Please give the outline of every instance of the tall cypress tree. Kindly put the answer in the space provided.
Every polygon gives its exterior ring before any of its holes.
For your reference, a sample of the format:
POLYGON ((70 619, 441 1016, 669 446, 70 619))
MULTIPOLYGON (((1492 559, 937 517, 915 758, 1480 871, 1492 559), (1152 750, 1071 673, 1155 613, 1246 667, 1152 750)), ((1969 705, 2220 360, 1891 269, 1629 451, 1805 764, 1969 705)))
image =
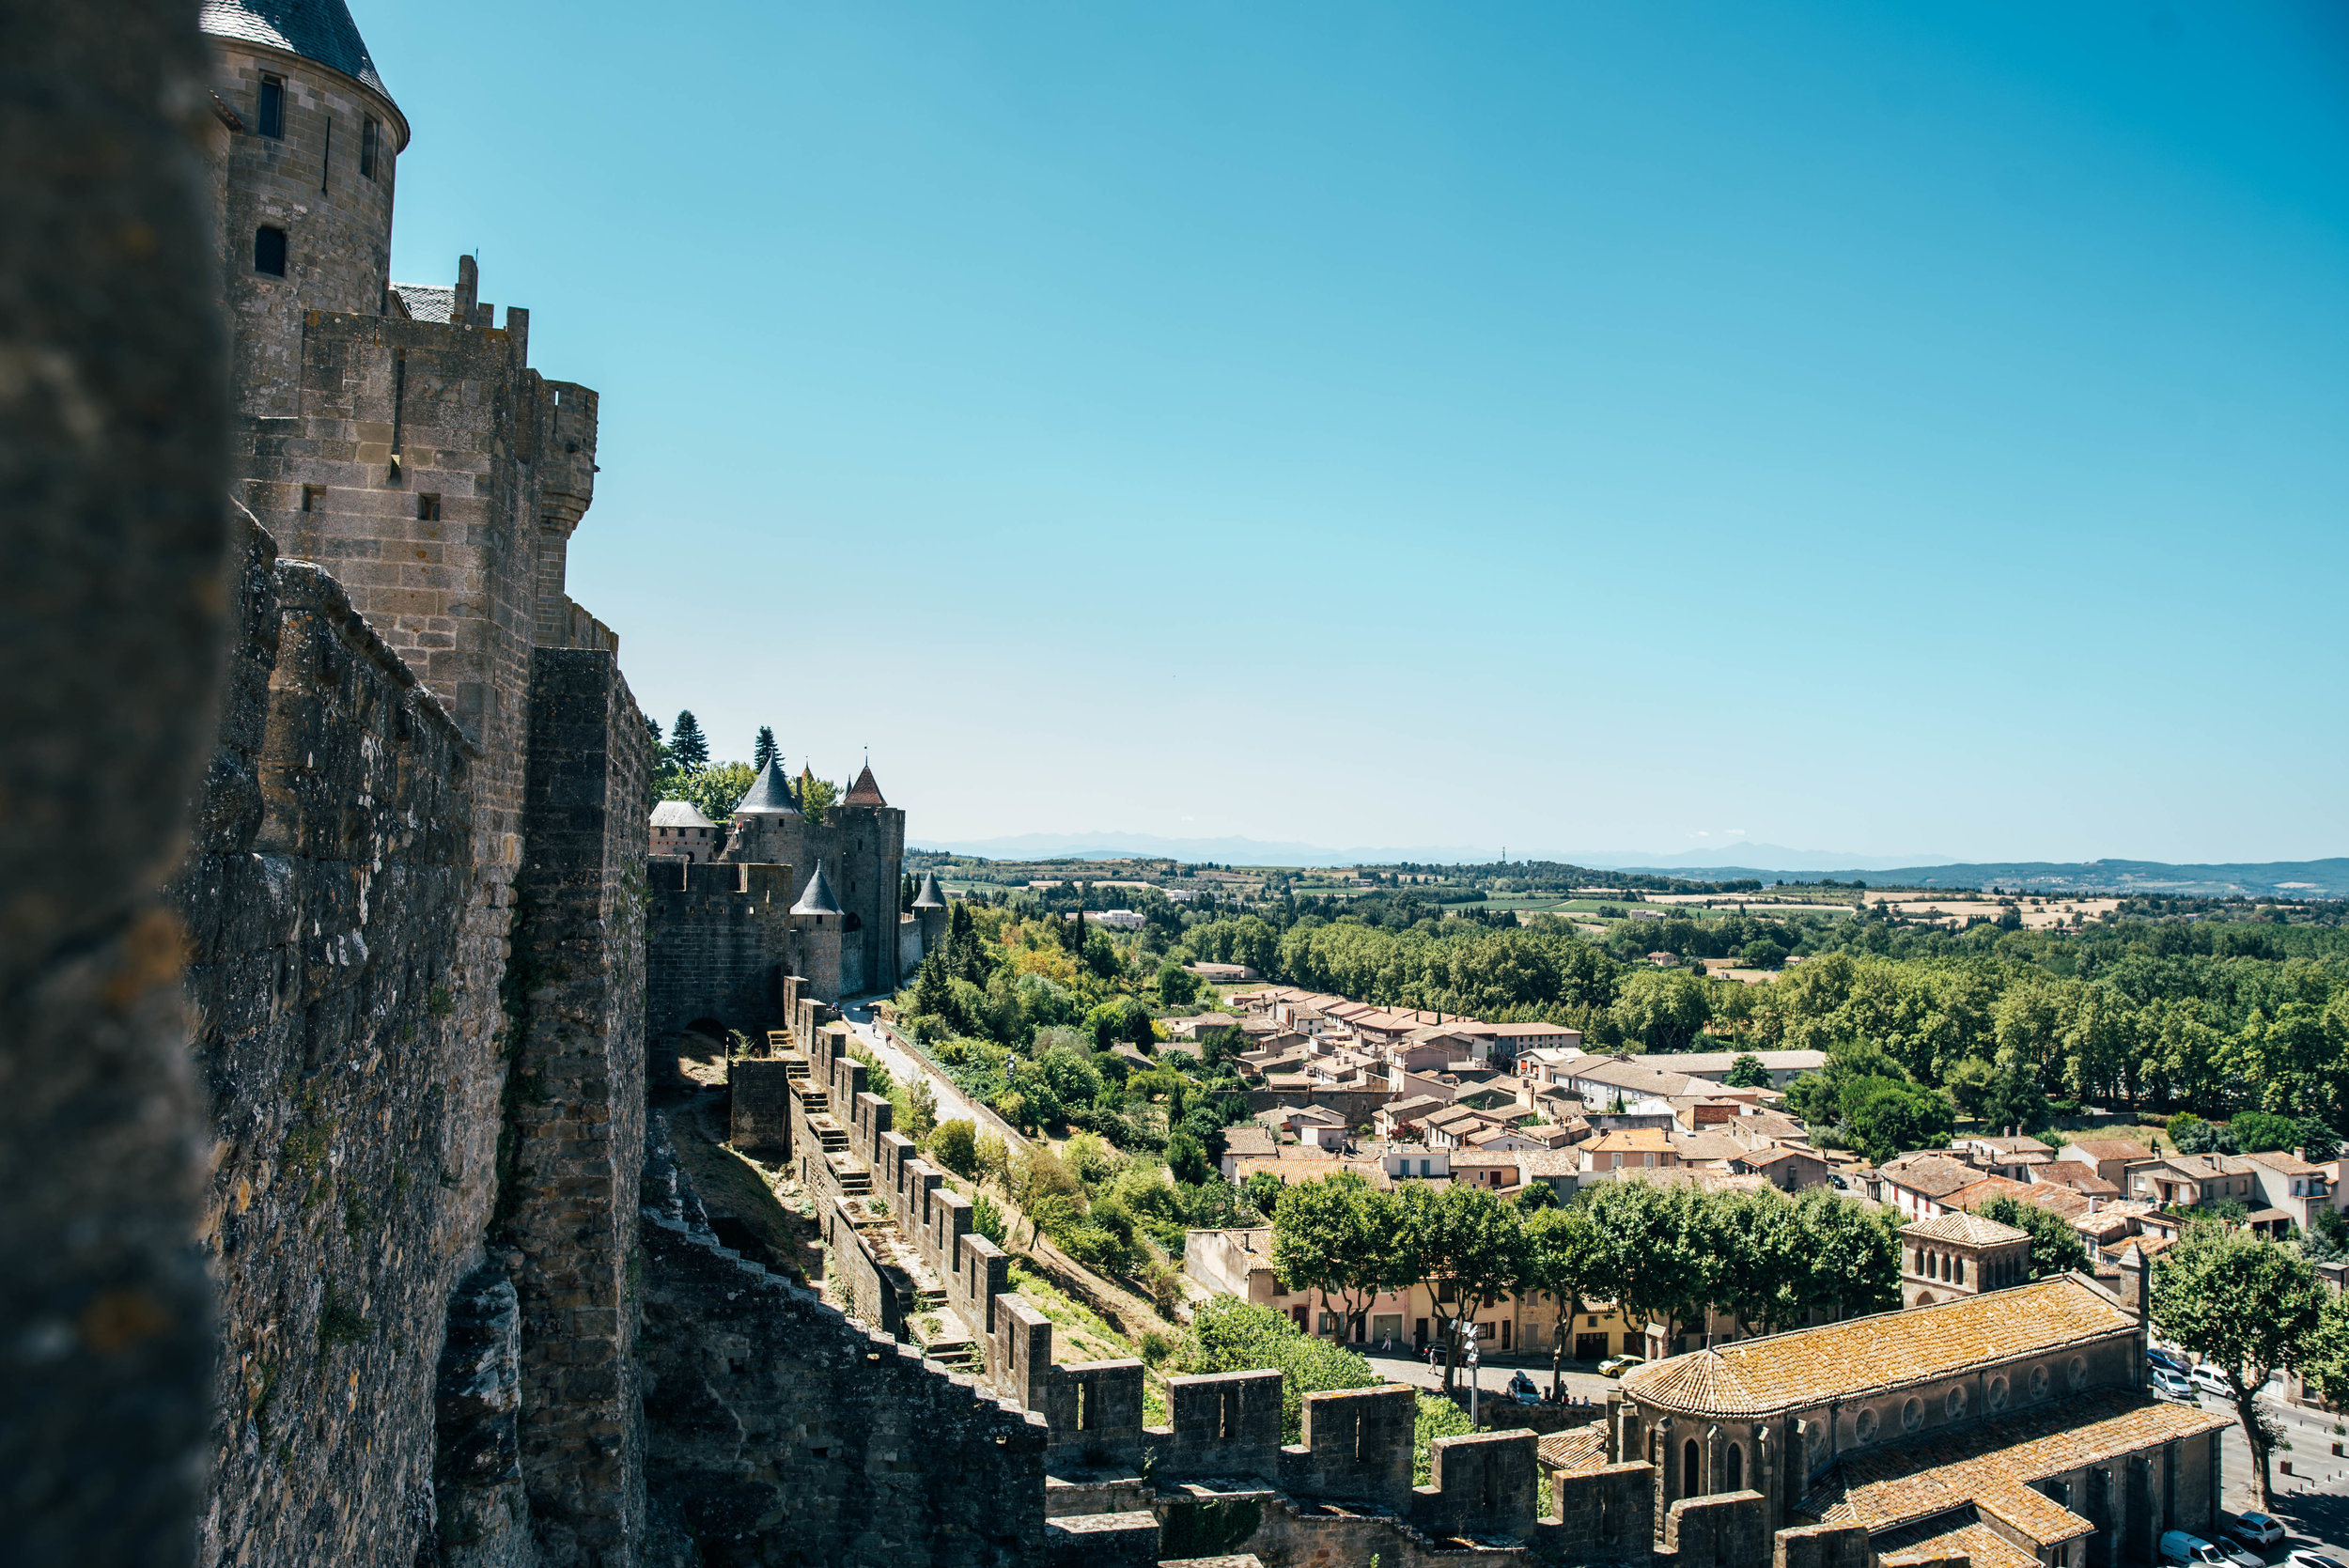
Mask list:
POLYGON ((777 753, 777 745, 772 726, 762 725, 758 729, 754 751, 753 768, 762 771, 777 753))
POLYGON ((692 710, 680 710, 672 727, 670 752, 679 767, 688 771, 699 770, 708 764, 709 753, 708 742, 692 710))

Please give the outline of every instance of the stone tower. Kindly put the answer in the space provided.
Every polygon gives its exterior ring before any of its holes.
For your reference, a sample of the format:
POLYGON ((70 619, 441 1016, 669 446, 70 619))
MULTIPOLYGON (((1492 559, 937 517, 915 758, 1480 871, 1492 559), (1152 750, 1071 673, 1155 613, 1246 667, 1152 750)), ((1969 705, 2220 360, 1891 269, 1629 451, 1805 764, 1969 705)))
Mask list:
POLYGON ((799 948, 801 971, 807 981, 807 992, 821 1001, 837 1003, 842 998, 842 961, 844 913, 832 891, 821 862, 817 861, 801 894, 790 911, 794 935, 799 948))
POLYGON ((905 813, 887 804, 867 765, 844 798, 826 809, 822 822, 810 821, 778 761, 770 761, 733 813, 734 827, 723 860, 736 863, 789 865, 803 879, 794 893, 804 893, 819 863, 830 867, 828 893, 837 903, 841 951, 838 988, 818 994, 829 1000, 894 990, 903 980, 899 929, 905 813))
POLYGON ((410 142, 410 124, 389 95, 343 0, 204 0, 201 23, 214 49, 216 113, 231 132, 211 167, 218 205, 217 242, 232 340, 232 383, 239 405, 247 415, 279 417, 299 413, 297 384, 306 311, 378 316, 386 309, 397 159, 410 142))
POLYGON ((926 956, 942 947, 947 933, 949 919, 948 902, 933 871, 926 874, 912 907, 919 926, 922 955, 926 956))

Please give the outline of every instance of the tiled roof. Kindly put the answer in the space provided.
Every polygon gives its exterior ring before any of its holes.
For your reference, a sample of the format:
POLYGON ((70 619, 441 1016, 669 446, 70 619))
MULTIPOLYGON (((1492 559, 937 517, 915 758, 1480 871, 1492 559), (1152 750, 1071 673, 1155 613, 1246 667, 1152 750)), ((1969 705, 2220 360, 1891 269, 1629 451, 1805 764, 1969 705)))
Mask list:
POLYGON ((842 804, 853 806, 885 806, 886 802, 879 790, 868 763, 863 768, 844 800, 842 804))
POLYGON ((389 286, 412 320, 446 324, 452 319, 456 291, 452 287, 393 283, 389 286))
POLYGON ((1593 1421, 1578 1427, 1541 1436, 1537 1442, 1537 1463, 1544 1470, 1574 1472, 1600 1468, 1606 1464, 1606 1428, 1602 1421, 1593 1421))
POLYGON ((1224 1130, 1224 1153, 1236 1157, 1271 1155, 1276 1147, 1276 1141, 1268 1129, 1255 1126, 1236 1126, 1224 1130))
POLYGON ((679 800, 662 800, 654 807, 649 822, 649 826, 677 828, 692 827, 713 829, 716 825, 691 802, 679 800))
POLYGON ((1976 1568, 2041 1568, 2038 1558, 1979 1520, 1941 1530, 1878 1555, 1879 1568, 1914 1568, 1918 1565, 1938 1563, 1964 1556, 1976 1568))
POLYGON ((2283 1174, 2304 1176, 2327 1176, 2331 1174, 2330 1167, 2310 1162, 2287 1151, 2264 1151, 2245 1156, 2248 1160, 2283 1174))
POLYGON ((1968 1166, 1938 1154, 1918 1154, 1901 1157, 1879 1167, 1880 1178, 1896 1186, 1938 1199, 1976 1181, 1982 1173, 1968 1166))
POLYGON ((2004 1196, 2048 1210, 2071 1220, 2090 1214, 2092 1201, 2085 1194, 2057 1183, 2023 1183, 2000 1176, 1984 1176, 1943 1197, 1950 1205, 1966 1210, 1975 1210, 1995 1198, 2004 1196))
MULTIPOLYGON (((1800 1505, 1802 1512, 1828 1523, 1859 1523, 1875 1533, 1929 1518, 1973 1502, 2046 1545, 2089 1533, 2089 1524, 2030 1488, 2030 1483, 2229 1425, 2231 1418, 2190 1406, 2154 1401, 2125 1389, 2105 1388, 2035 1411, 1845 1456, 1836 1472, 1800 1505)), ((1937 1311, 1926 1309, 1891 1315, 1914 1318, 1937 1311)))
POLYGON ((344 0, 202 0, 199 26, 205 34, 273 47, 326 66, 361 82, 388 98, 388 94, 344 0))
POLYGON ((1900 1234, 1905 1238, 1977 1246, 1992 1246, 2030 1240, 2028 1232, 1969 1213, 1959 1212, 1912 1223, 1902 1228, 1900 1234))
POLYGON ((1582 1146, 1588 1150, 1596 1153, 1668 1153, 1673 1151, 1673 1144, 1670 1135, 1658 1128, 1636 1128, 1605 1132, 1582 1146))
POLYGON ((1645 1401, 1691 1415, 1754 1417, 1946 1378, 1961 1370, 2136 1329, 2136 1317, 2084 1281, 2068 1275, 1931 1307, 1896 1312, 1688 1353, 1626 1374, 1624 1386, 1645 1401))
POLYGON ((2152 1157, 2152 1152, 2135 1141, 2123 1139, 2076 1139, 2071 1141, 2069 1146, 2079 1150, 2096 1161, 2143 1159, 2152 1157))

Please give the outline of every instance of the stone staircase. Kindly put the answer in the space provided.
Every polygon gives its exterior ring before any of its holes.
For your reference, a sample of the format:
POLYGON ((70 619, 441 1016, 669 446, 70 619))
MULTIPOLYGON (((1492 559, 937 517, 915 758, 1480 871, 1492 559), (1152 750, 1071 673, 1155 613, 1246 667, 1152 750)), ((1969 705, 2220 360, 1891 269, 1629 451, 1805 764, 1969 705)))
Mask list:
POLYGON ((934 1338, 925 1332, 917 1336, 924 1355, 951 1371, 976 1376, 984 1374, 984 1358, 978 1347, 948 1303, 948 1297, 942 1290, 926 1288, 917 1292, 910 1321, 925 1329, 931 1320, 940 1325, 934 1338))

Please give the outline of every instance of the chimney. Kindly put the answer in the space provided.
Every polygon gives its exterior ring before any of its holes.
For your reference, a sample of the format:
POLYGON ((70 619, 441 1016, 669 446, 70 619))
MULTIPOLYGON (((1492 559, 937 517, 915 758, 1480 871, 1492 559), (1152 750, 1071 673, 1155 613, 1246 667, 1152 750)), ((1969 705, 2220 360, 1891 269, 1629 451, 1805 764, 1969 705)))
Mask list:
POLYGON ((2292 1152, 2293 1158, 2298 1162, 2306 1162, 2306 1147, 2295 1147, 2292 1152))

